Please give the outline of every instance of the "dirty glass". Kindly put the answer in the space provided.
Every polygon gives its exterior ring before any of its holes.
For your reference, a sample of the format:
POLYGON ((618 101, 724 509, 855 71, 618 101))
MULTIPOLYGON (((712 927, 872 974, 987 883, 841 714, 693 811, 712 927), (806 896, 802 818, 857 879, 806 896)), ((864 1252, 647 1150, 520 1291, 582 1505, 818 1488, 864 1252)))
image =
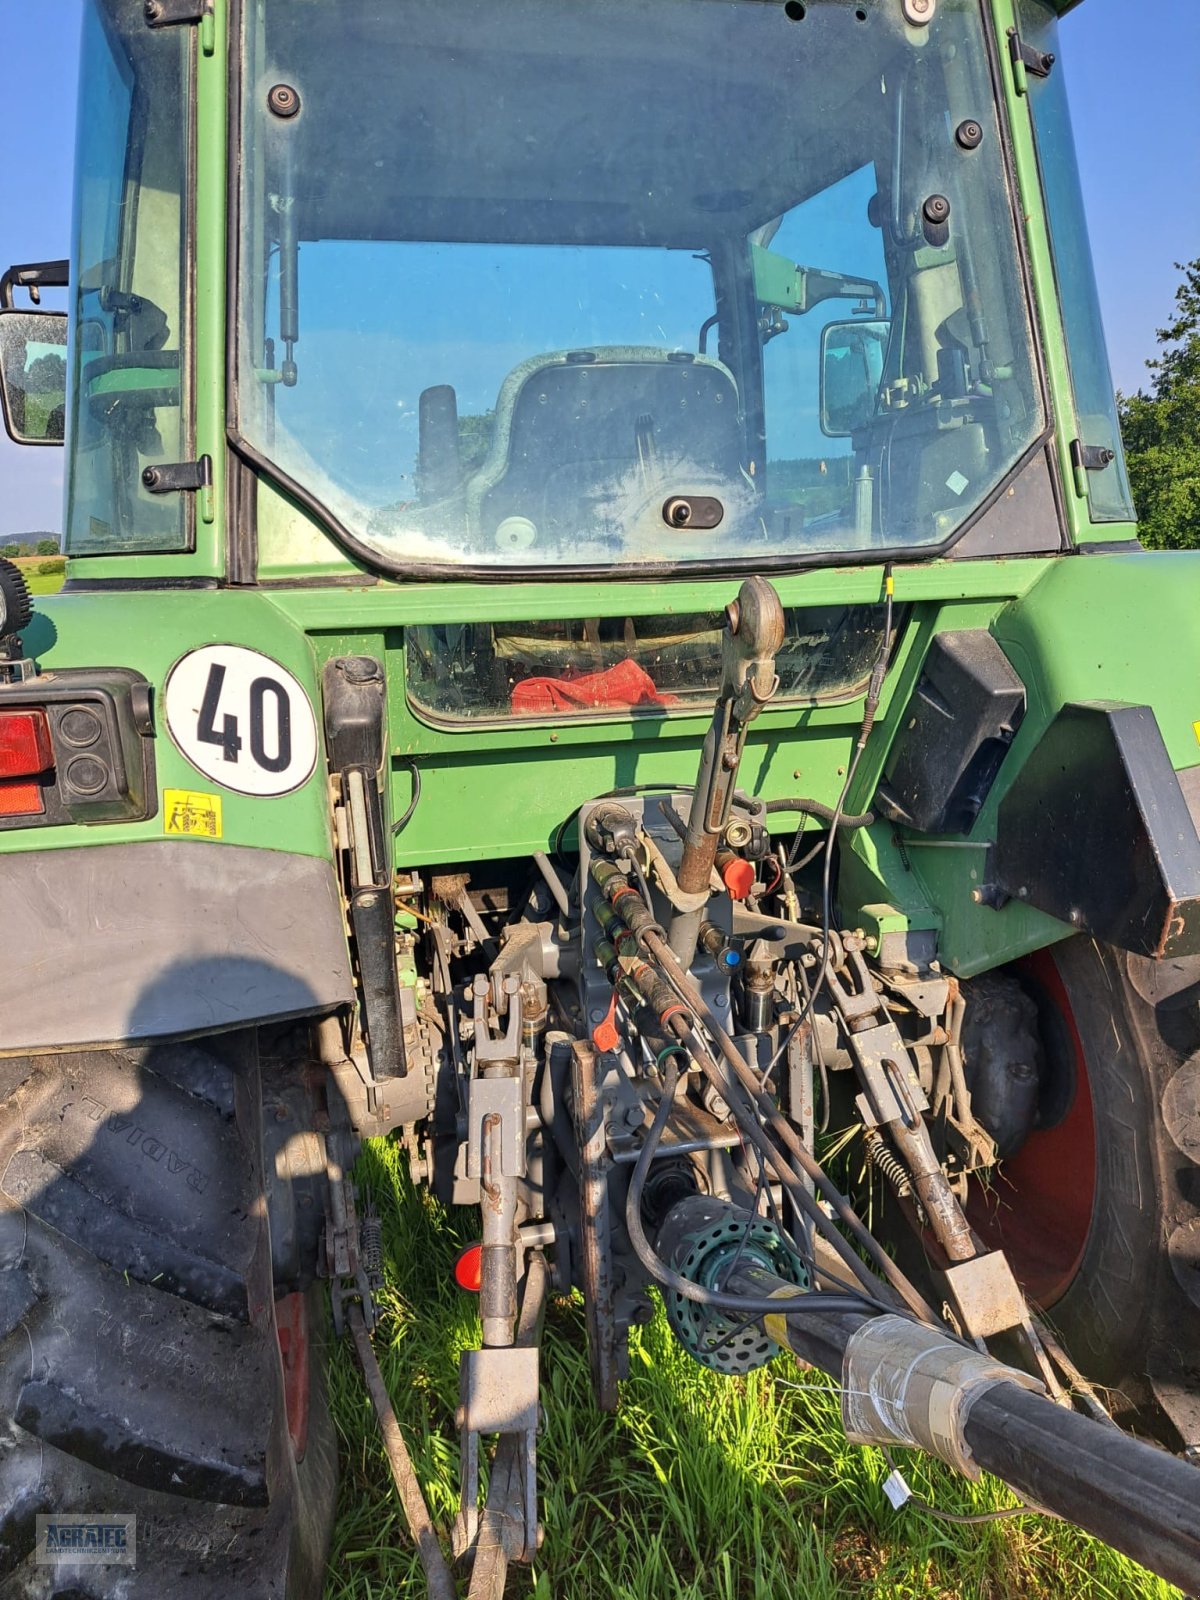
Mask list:
MULTIPOLYGON (((416 626, 406 633, 407 691, 413 705, 436 719, 461 721, 516 717, 544 717, 709 710, 721 681, 722 612, 682 615, 416 626)), ((883 609, 877 605, 789 608, 784 643, 776 658, 780 700, 801 701, 846 698, 862 692, 883 642, 883 609)))
POLYGON ((63 443, 66 378, 66 346, 67 318, 60 314, 6 309, 0 312, 0 395, 6 427, 18 443, 55 445, 63 443))
POLYGON ((1064 322, 1078 433, 1083 444, 1113 453, 1106 467, 1087 473, 1090 514, 1093 522, 1134 521, 1136 516, 1129 485, 1075 149, 1064 68, 1060 58, 1057 16, 1042 0, 1021 0, 1020 17, 1026 42, 1057 59, 1049 78, 1029 78, 1029 95, 1034 121, 1039 163, 1051 233, 1056 278, 1064 322))
MULTIPOLYGON (((979 0, 940 0, 930 25, 908 25, 901 1, 597 0, 587 6, 560 1, 248 0, 244 7, 244 95, 236 424, 247 443, 323 508, 383 568, 400 571, 668 570, 941 545, 982 505, 1041 435, 1043 418, 979 0), (840 396, 833 412, 856 423, 845 433, 822 429, 822 333, 833 323, 880 325, 883 362, 867 393, 840 396), (704 498, 713 514, 672 521, 668 504, 704 498)), ((829 383, 851 375, 830 359, 829 383)))
POLYGON ((80 89, 72 285, 74 299, 70 358, 67 550, 76 555, 179 550, 189 543, 190 495, 150 495, 141 482, 146 467, 188 459, 186 298, 184 272, 188 204, 188 68, 192 28, 149 29, 142 0, 88 0, 84 8, 83 72, 80 89))

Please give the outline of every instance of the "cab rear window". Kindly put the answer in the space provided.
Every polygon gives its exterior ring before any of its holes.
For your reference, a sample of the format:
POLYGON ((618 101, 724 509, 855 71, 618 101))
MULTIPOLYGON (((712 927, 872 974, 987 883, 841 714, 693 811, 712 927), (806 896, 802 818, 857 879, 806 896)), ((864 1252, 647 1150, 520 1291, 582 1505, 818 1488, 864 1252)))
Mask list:
MULTIPOLYGON (((517 622, 426 625, 408 629, 406 640, 408 695, 415 708, 436 719, 469 722, 514 718, 527 719, 706 711, 714 701, 720 680, 722 613, 517 622)), ((787 636, 777 659, 781 700, 807 701, 853 697, 862 691, 882 644, 883 610, 877 605, 792 609, 787 612, 787 636)))

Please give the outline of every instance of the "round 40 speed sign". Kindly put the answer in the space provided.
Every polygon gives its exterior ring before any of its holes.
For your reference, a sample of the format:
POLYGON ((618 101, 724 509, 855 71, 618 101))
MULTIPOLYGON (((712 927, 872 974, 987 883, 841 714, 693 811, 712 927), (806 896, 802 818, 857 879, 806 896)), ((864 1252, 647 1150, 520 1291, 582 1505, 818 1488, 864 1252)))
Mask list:
POLYGON ((313 772, 317 755, 317 728, 311 703, 296 678, 270 658, 245 647, 219 644, 200 648, 180 658, 169 675, 165 691, 166 720, 172 737, 189 761, 204 775, 228 789, 246 795, 266 797, 284 795, 301 785, 313 772))

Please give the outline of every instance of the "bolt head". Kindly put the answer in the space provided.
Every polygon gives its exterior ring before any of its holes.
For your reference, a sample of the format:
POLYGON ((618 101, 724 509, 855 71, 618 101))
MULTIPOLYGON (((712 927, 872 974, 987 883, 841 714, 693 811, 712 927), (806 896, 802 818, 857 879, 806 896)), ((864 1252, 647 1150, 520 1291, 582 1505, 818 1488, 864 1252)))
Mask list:
POLYGON ((295 88, 288 84, 278 83, 271 87, 268 93, 267 100, 268 107, 273 114, 282 118, 290 118, 296 115, 300 108, 300 97, 295 88))

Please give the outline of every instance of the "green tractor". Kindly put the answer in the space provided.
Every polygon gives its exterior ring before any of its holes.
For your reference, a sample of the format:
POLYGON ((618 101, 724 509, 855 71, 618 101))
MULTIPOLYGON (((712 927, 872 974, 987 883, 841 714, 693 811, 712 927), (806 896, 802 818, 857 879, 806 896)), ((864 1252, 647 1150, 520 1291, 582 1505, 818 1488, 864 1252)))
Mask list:
POLYGON ((538 1305, 547 1291, 584 1290, 596 1403, 616 1406, 629 1334, 663 1293, 674 1333, 700 1362, 738 1374, 787 1347, 839 1378, 851 1438, 933 1451, 968 1473, 986 1468, 1190 1590, 1200 1589, 1200 588, 1199 558, 1139 546, 1092 278, 1055 29, 1065 0, 214 0, 86 0, 72 259, 11 268, 0 282, 0 390, 13 439, 66 449, 66 589, 31 606, 16 568, 0 573, 0 1018, 0 1597, 317 1597, 333 1511, 337 1461, 321 1374, 334 1331, 373 1327, 380 1230, 349 1178, 361 1139, 391 1134, 439 1198, 480 1208, 479 1240, 457 1272, 479 1296, 481 1343, 462 1362, 462 1505, 453 1541, 480 1574, 537 1551, 538 1305), (136 1527, 136 1550, 64 1532, 70 1520, 136 1527), (70 315, 29 308, 43 286, 70 284, 70 315), (500 1436, 487 1502, 481 1502, 481 1441, 500 1436), (823 1165, 826 1130, 850 1139, 842 1167, 823 1165))

